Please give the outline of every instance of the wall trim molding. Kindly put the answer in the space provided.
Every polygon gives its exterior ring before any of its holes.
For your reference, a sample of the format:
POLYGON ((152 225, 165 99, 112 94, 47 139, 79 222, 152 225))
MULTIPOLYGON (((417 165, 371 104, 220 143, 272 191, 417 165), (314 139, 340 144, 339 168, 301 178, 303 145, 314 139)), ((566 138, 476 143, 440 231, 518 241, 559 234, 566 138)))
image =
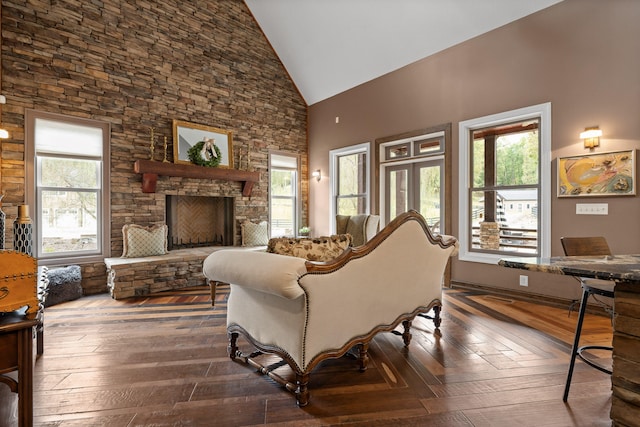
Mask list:
MULTIPOLYGON (((574 304, 574 310, 577 316, 580 300, 555 297, 546 295, 488 286, 474 283, 459 281, 451 281, 450 289, 462 289, 485 292, 488 294, 498 296, 504 298, 510 298, 519 300, 547 305, 560 308, 564 308, 568 310, 571 305, 574 304)), ((603 310, 601 305, 589 303, 587 310, 588 313, 596 315, 608 316, 606 312, 603 310)))

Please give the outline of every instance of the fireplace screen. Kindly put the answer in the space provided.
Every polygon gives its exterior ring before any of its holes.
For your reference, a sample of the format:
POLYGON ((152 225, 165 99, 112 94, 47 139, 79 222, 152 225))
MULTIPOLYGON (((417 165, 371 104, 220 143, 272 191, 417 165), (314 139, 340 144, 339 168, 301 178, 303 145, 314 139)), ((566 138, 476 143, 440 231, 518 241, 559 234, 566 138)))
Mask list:
POLYGON ((234 198, 229 197, 180 196, 168 195, 166 203, 166 214, 168 229, 168 242, 169 250, 175 249, 204 246, 233 246, 235 233, 234 198))

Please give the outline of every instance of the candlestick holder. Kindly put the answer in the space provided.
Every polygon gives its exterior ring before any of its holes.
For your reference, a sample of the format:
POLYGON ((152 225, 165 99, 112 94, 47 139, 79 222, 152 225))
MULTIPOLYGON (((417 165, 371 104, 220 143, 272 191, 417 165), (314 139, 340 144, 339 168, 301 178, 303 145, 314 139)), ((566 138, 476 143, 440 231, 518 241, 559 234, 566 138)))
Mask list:
POLYGON ((154 160, 155 140, 155 136, 154 131, 155 131, 154 127, 150 127, 150 160, 154 160))
POLYGON ((164 136, 164 158, 163 162, 166 163, 170 162, 169 161, 167 158, 167 136, 164 136))
POLYGON ((5 249, 5 236, 6 216, 5 212, 1 209, 2 205, 1 201, 5 194, 1 194, 3 195, 0 195, 0 249, 5 249))

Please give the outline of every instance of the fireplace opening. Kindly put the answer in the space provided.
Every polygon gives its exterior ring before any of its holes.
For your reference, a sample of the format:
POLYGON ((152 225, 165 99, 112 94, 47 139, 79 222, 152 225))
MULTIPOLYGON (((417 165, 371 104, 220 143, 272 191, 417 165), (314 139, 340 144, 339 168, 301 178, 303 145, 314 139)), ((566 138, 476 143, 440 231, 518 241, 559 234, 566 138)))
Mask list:
POLYGON ((172 195, 166 195, 166 216, 168 228, 168 250, 207 246, 233 246, 235 234, 235 199, 230 197, 188 196, 172 195))

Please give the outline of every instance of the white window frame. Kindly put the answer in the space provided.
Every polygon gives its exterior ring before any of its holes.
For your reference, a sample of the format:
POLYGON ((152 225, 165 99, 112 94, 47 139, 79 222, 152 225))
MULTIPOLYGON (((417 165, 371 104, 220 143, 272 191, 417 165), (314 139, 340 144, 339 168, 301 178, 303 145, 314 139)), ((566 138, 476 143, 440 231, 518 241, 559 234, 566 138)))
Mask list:
MULTIPOLYGON (((27 203, 32 206, 31 213, 34 217, 34 254, 38 259, 40 265, 50 266, 75 263, 76 264, 101 262, 107 257, 111 257, 111 230, 110 199, 111 195, 110 184, 110 123, 101 121, 81 118, 27 109, 25 113, 25 190, 27 203), (100 187, 97 192, 98 201, 98 218, 97 237, 98 245, 96 251, 86 252, 74 252, 49 255, 41 253, 41 239, 40 230, 42 230, 41 222, 39 193, 38 189, 37 164, 35 141, 35 126, 38 119, 101 129, 102 135, 102 154, 100 159, 94 158, 100 162, 100 187)), ((70 156, 67 158, 87 158, 82 156, 70 156)))
POLYGON ((536 118, 540 119, 540 149, 539 168, 540 198, 539 202, 540 224, 538 235, 540 242, 540 254, 523 254, 518 256, 529 257, 549 257, 551 252, 551 107, 551 103, 545 103, 532 106, 460 122, 459 129, 459 213, 458 237, 460 242, 459 260, 466 261, 495 264, 507 255, 470 251, 470 244, 471 238, 470 231, 469 192, 471 184, 471 133, 475 130, 528 119, 536 118))
POLYGON ((330 216, 329 221, 331 234, 336 234, 336 226, 335 219, 337 212, 337 200, 339 184, 339 180, 337 175, 338 171, 338 161, 340 157, 355 154, 364 153, 366 157, 365 164, 366 164, 365 179, 365 204, 366 210, 363 214, 370 214, 371 194, 371 185, 370 181, 371 169, 371 142, 367 142, 359 144, 332 150, 329 153, 330 198, 330 216))
POLYGON ((292 227, 293 229, 293 237, 298 234, 298 231, 300 227, 300 215, 301 211, 300 206, 300 157, 299 155, 287 152, 275 151, 270 151, 269 154, 269 221, 269 236, 272 237, 272 217, 271 210, 273 198, 289 198, 291 197, 279 196, 273 196, 273 192, 271 190, 271 173, 273 169, 280 170, 295 171, 294 192, 294 215, 292 227), (276 156, 287 157, 295 160, 296 166, 295 168, 291 167, 273 166, 272 159, 274 155, 276 156))

